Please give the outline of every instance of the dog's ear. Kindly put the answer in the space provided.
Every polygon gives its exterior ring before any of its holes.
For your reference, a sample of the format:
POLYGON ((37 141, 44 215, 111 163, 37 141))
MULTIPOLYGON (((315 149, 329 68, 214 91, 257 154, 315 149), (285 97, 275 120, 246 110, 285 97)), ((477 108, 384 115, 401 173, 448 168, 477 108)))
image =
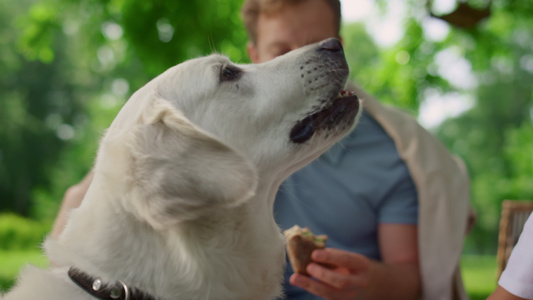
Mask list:
POLYGON ((141 124, 137 126, 130 146, 133 163, 132 184, 137 191, 133 200, 137 214, 146 219, 155 227, 167 227, 177 222, 194 219, 210 211, 239 205, 254 195, 257 184, 257 174, 254 166, 242 155, 210 134, 197 127, 166 100, 157 99, 146 109, 141 118, 141 124))

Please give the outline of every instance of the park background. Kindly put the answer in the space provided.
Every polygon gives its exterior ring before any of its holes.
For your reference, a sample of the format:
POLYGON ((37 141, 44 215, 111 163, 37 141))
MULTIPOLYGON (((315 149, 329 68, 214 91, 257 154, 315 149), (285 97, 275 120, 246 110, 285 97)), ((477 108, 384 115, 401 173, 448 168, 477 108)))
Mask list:
MULTIPOLYGON (((44 267, 47 263, 38 246, 49 231, 65 190, 80 180, 91 167, 100 136, 129 96, 148 81, 169 67, 187 59, 215 52, 224 53, 237 63, 249 63, 244 49, 247 39, 239 12, 243 0, 166 1, 162 0, 0 0, 0 291, 11 286, 17 273, 28 261, 44 267)), ((497 237, 501 203, 505 199, 533 199, 533 1, 529 0, 390 0, 343 0, 343 39, 352 79, 383 102, 403 108, 415 117, 444 143, 447 148, 465 161, 471 176, 472 203, 478 214, 477 224, 467 238, 462 259, 465 282, 471 299, 484 299, 495 286, 497 237)))

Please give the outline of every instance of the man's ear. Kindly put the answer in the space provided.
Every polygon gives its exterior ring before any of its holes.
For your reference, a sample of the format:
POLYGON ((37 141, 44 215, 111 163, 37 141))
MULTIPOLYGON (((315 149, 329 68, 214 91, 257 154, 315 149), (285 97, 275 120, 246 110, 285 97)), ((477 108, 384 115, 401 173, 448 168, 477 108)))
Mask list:
POLYGON ((255 43, 251 41, 249 41, 246 46, 247 52, 250 59, 253 63, 259 63, 259 55, 255 43))
POLYGON ((136 212, 154 226, 164 228, 178 222, 197 218, 210 211, 239 205, 254 195, 257 184, 257 176, 255 168, 246 158, 208 133, 200 129, 184 117, 182 113, 165 100, 157 99, 147 109, 143 115, 141 124, 135 129, 133 140, 129 148, 134 162, 132 173, 134 185, 132 194, 136 212))

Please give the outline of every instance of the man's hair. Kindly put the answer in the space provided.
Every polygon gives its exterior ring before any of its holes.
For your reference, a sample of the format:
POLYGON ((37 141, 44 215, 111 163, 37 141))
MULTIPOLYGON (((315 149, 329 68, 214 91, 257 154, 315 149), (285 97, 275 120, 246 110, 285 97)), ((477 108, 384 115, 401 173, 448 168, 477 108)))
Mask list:
MULTIPOLYGON (((245 0, 241 10, 242 18, 250 40, 255 44, 257 40, 257 24, 259 15, 263 13, 268 15, 279 11, 288 5, 295 5, 302 2, 309 1, 307 0, 245 0)), ((334 19, 337 35, 339 35, 341 20, 341 9, 340 0, 321 0, 326 2, 332 10, 334 15, 334 19)))

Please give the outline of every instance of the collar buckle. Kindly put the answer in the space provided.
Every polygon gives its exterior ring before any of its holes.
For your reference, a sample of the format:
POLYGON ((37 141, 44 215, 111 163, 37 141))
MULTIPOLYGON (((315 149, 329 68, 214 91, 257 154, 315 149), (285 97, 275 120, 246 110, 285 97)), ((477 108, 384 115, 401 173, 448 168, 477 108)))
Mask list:
POLYGON ((138 290, 132 291, 123 281, 118 281, 113 284, 106 284, 99 278, 95 278, 74 267, 71 267, 68 272, 69 278, 77 285, 90 295, 101 300, 156 300, 153 297, 138 290))

